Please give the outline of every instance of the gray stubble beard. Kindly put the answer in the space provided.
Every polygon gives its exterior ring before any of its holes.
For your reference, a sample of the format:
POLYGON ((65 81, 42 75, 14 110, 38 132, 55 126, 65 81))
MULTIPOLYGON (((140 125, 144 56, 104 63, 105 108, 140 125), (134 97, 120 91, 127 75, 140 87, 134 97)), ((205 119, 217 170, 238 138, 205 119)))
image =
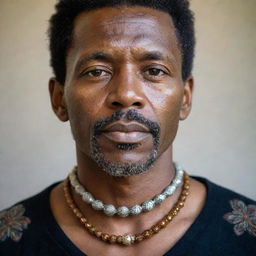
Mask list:
MULTIPOLYGON (((160 127, 158 123, 146 119, 140 114, 135 110, 131 109, 126 113, 119 111, 115 113, 110 117, 103 120, 98 121, 95 125, 94 130, 94 134, 91 139, 91 156, 98 165, 107 173, 112 176, 119 177, 124 177, 136 175, 144 173, 150 169, 158 158, 158 150, 160 134, 160 127), (153 147, 147 158, 143 161, 127 163, 116 162, 112 162, 107 160, 102 152, 98 143, 97 138, 100 134, 100 130, 105 126, 110 123, 121 119, 125 115, 128 120, 134 120, 148 127, 152 135, 153 139, 153 147)), ((138 145, 127 149, 121 148, 117 146, 117 150, 134 150, 138 145)))

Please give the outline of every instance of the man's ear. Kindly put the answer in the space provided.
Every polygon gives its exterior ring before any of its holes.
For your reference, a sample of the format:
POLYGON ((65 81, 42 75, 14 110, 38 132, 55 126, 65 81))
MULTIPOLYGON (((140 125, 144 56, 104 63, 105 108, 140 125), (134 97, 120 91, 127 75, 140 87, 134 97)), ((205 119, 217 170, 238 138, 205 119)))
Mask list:
POLYGON ((69 120, 64 97, 64 86, 59 83, 55 78, 51 78, 49 81, 49 90, 51 101, 52 108, 54 112, 59 119, 64 122, 69 120))
POLYGON ((180 120, 185 120, 189 114, 191 110, 192 106, 192 97, 194 86, 194 80, 192 76, 188 78, 184 84, 184 90, 182 104, 180 112, 180 120))

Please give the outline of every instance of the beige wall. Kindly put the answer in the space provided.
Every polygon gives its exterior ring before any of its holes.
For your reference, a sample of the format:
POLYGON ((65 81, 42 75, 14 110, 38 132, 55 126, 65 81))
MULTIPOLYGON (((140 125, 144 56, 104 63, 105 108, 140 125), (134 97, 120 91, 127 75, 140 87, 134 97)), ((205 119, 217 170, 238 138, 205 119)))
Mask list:
MULTIPOLYGON (((256 199, 255 183, 256 179, 255 169, 256 165, 256 103, 255 99, 256 93, 254 78, 255 74, 255 52, 256 0, 192 0, 192 6, 196 16, 197 49, 194 73, 196 84, 193 112, 188 120, 181 123, 180 131, 175 144, 175 157, 191 174, 207 176, 214 181, 256 199)), ((0 160, 1 168, 0 191, 0 208, 5 207, 21 199, 37 192, 53 182, 64 178, 69 170, 75 163, 74 147, 68 124, 59 123, 52 113, 49 102, 47 88, 48 78, 52 75, 48 64, 49 58, 46 33, 47 21, 53 10, 54 0, 0 0, 0 84, 1 88, 0 99, 1 118, 0 127, 0 160)))

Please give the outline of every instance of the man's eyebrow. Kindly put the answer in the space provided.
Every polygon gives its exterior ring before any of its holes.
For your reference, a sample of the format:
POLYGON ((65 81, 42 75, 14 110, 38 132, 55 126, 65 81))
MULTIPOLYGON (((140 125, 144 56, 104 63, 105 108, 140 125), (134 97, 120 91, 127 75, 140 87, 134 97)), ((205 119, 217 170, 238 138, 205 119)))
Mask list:
POLYGON ((81 67, 82 66, 86 63, 90 61, 96 60, 111 61, 109 60, 113 59, 112 55, 104 52, 96 52, 92 53, 88 55, 86 55, 79 60, 76 66, 76 70, 79 70, 81 67))
POLYGON ((146 52, 139 55, 138 58, 140 61, 153 60, 165 60, 169 58, 161 53, 162 52, 156 51, 148 51, 150 52, 146 52))

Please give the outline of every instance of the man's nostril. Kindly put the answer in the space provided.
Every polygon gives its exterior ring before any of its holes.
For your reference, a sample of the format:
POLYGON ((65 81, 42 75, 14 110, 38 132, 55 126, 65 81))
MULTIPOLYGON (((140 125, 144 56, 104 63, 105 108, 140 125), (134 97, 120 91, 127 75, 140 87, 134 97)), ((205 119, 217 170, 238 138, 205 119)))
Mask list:
POLYGON ((121 106, 122 104, 116 101, 111 103, 113 104, 111 105, 116 106, 121 106))
POLYGON ((137 102, 133 103, 133 106, 141 106, 142 105, 141 102, 137 102))

